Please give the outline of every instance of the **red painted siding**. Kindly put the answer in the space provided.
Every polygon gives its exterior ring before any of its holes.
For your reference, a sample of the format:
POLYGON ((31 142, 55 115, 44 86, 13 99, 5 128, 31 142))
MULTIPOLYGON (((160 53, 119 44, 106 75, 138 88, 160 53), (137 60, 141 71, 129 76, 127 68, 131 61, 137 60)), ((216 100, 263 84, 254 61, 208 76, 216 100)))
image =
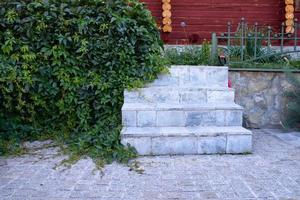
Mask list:
MULTIPOLYGON (((281 23, 284 19, 284 0, 171 0, 172 10, 172 22, 173 29, 172 33, 162 33, 162 37, 168 44, 180 44, 186 41, 194 34, 199 35, 200 42, 204 39, 210 39, 212 32, 224 32, 228 29, 226 25, 229 20, 232 24, 237 25, 241 18, 245 17, 246 21, 250 24, 257 22, 261 25, 265 26, 269 26, 269 25, 278 30, 281 23), (180 26, 181 21, 186 23, 186 27, 184 28, 180 26)), ((161 24, 161 14, 162 10, 161 7, 161 0, 143 0, 156 18, 159 25, 161 24)), ((300 18, 300 14, 295 14, 298 15, 300 18)))

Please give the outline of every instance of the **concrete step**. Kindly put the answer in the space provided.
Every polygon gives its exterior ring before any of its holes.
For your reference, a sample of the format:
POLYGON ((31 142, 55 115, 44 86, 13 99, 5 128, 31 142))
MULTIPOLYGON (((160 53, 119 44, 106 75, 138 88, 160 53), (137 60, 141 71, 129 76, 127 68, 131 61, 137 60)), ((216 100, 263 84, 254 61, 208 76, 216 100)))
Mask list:
POLYGON ((122 121, 124 126, 129 127, 163 127, 167 126, 176 127, 199 126, 242 126, 242 112, 243 108, 241 106, 231 103, 233 104, 154 104, 132 103, 125 103, 122 108, 122 121))
POLYGON ((141 128, 137 127, 124 127, 121 133, 121 140, 124 145, 130 144, 131 146, 135 147, 139 155, 158 155, 203 154, 222 154, 226 153, 235 154, 248 153, 252 151, 252 133, 250 131, 238 126, 233 126, 231 127, 155 127, 145 127, 141 128))
POLYGON ((197 87, 196 86, 192 87, 180 87, 161 86, 157 87, 141 88, 137 90, 130 91, 124 90, 124 102, 127 103, 210 103, 219 102, 217 103, 228 102, 226 103, 234 102, 234 89, 217 87, 213 88, 197 87))
POLYGON ((160 75, 158 79, 142 88, 135 91, 124 91, 124 104, 122 108, 122 120, 124 127, 121 134, 121 140, 123 144, 130 144, 135 147, 140 155, 161 155, 184 154, 249 153, 252 149, 252 137, 251 132, 242 127, 242 107, 234 103, 234 90, 228 87, 228 67, 172 66, 169 74, 160 75))
POLYGON ((228 87, 228 67, 210 66, 188 66, 172 66, 169 70, 170 74, 163 74, 159 76, 157 80, 152 83, 148 85, 149 87, 156 86, 196 86, 221 87, 228 87))

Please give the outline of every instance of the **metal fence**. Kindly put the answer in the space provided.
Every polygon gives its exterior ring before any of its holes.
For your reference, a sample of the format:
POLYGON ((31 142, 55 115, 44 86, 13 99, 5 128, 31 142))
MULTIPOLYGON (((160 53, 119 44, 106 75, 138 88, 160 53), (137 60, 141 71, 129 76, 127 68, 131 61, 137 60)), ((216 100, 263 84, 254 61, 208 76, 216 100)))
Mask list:
POLYGON ((298 34, 299 32, 300 26, 297 19, 295 19, 290 31, 290 33, 286 33, 286 28, 285 23, 282 23, 280 27, 277 28, 277 31, 270 26, 260 26, 257 22, 251 25, 246 22, 244 18, 242 18, 235 31, 233 31, 233 25, 228 21, 227 27, 227 31, 219 35, 215 33, 212 34, 212 54, 213 58, 222 57, 226 59, 226 63, 237 62, 241 62, 254 61, 269 58, 276 55, 291 54, 300 52, 300 48, 298 45, 300 39, 298 34), (284 48, 288 46, 291 48, 284 48))

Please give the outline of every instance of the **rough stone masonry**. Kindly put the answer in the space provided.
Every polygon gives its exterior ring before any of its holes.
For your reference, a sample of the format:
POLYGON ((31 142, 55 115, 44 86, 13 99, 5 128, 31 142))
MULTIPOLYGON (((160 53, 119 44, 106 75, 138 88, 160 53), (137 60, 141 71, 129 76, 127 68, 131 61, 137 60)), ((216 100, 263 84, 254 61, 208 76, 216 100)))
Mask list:
MULTIPOLYGON (((237 104, 243 106, 244 110, 243 116, 244 126, 250 128, 263 128, 267 127, 276 128, 281 127, 281 122, 284 118, 286 109, 286 99, 284 96, 284 92, 290 90, 291 86, 288 81, 286 75, 282 72, 273 72, 251 71, 239 70, 241 71, 229 71, 229 79, 231 80, 233 88, 235 89, 235 100, 237 104)), ((300 78, 300 72, 294 74, 300 78)))

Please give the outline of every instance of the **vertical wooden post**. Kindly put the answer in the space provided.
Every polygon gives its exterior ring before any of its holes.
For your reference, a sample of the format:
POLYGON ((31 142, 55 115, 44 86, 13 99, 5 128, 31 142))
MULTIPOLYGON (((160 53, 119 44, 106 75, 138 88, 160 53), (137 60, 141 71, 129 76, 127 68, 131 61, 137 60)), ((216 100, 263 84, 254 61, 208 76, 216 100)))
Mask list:
POLYGON ((255 27, 255 31, 254 36, 255 37, 254 40, 254 58, 258 57, 257 56, 257 47, 258 33, 258 23, 256 22, 254 26, 255 27))
POLYGON ((244 59, 244 37, 245 37, 244 35, 246 31, 245 23, 245 19, 244 16, 241 20, 241 50, 240 48, 241 54, 241 61, 245 60, 244 59))
POLYGON ((294 21, 294 51, 298 50, 297 49, 297 44, 298 32, 297 28, 298 30, 298 21, 297 17, 294 21))
POLYGON ((212 33, 212 37, 211 42, 212 43, 211 50, 211 62, 214 62, 217 58, 217 54, 218 42, 216 33, 212 33))
POLYGON ((227 62, 229 63, 230 61, 230 54, 231 48, 230 50, 231 40, 231 22, 228 22, 227 27, 228 25, 227 38, 227 44, 228 58, 227 62))
POLYGON ((285 24, 283 22, 281 25, 281 35, 280 42, 281 40, 280 45, 280 52, 282 53, 283 52, 284 38, 284 28, 285 24))
POLYGON ((268 26, 268 31, 267 35, 268 33, 267 38, 268 36, 267 40, 267 44, 268 46, 267 48, 269 55, 271 51, 271 34, 272 30, 271 26, 268 26))

